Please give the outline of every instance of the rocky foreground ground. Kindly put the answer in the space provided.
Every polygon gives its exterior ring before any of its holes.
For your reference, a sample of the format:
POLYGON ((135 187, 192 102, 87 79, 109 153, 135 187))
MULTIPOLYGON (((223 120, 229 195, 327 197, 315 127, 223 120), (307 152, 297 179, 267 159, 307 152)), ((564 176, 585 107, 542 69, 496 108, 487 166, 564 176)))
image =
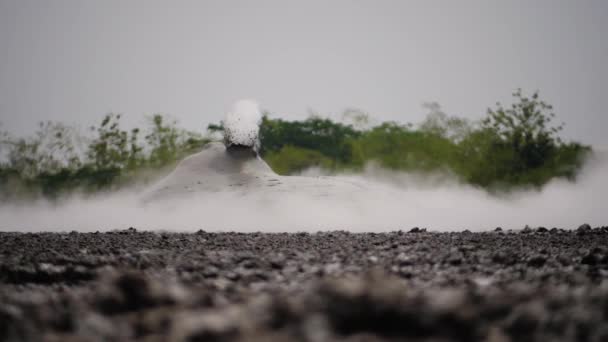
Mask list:
POLYGON ((569 230, 539 228, 513 232, 509 231, 440 233, 415 229, 399 232, 358 234, 339 232, 277 234, 261 233, 210 233, 202 231, 190 234, 140 232, 133 229, 104 233, 0 233, 0 340, 59 341, 412 341, 608 341, 608 227, 592 228, 583 224, 579 229, 569 230))

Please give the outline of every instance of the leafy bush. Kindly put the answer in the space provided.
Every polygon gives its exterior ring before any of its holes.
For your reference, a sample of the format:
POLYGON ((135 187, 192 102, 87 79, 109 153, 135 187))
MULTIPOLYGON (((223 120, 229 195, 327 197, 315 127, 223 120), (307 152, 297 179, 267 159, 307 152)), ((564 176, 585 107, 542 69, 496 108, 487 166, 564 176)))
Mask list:
POLYGON ((480 128, 466 137, 461 144, 461 152, 465 160, 470 161, 470 167, 466 168, 464 178, 468 182, 484 186, 500 184, 504 187, 515 185, 528 185, 541 186, 554 177, 566 177, 573 180, 582 165, 586 156, 592 149, 577 143, 564 143, 557 134, 563 129, 563 125, 552 125, 554 114, 550 105, 540 99, 537 92, 530 97, 525 97, 519 89, 513 94, 515 101, 510 108, 504 108, 499 102, 496 109, 488 109, 487 117, 481 122, 480 128))
POLYGON ((408 127, 394 123, 384 123, 365 132, 357 139, 352 142, 354 154, 353 158, 356 165, 361 166, 370 161, 375 161, 384 167, 397 170, 412 171, 429 171, 449 168, 452 162, 452 158, 456 150, 456 145, 448 139, 440 135, 417 130, 413 130, 408 127))
POLYGON ((270 119, 264 115, 260 130, 261 148, 260 152, 264 155, 278 152, 285 146, 290 146, 317 151, 336 163, 349 163, 352 154, 351 149, 350 140, 361 135, 352 126, 334 122, 330 120, 317 117, 311 117, 303 121, 286 121, 279 119, 270 119))
POLYGON ((326 169, 330 169, 334 167, 334 162, 329 158, 319 151, 286 145, 282 147, 280 151, 274 153, 270 153, 265 159, 272 167, 274 171, 280 174, 292 174, 300 172, 311 167, 318 167, 326 169))

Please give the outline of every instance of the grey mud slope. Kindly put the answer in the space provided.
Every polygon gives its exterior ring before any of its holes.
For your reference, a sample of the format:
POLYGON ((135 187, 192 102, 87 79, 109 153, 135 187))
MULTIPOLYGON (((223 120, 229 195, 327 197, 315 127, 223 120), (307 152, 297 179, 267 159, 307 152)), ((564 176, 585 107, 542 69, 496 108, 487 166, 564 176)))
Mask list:
POLYGON ((316 177, 282 176, 276 174, 251 148, 226 148, 222 143, 209 143, 201 152, 189 156, 182 160, 174 170, 145 193, 143 197, 144 202, 159 202, 168 200, 183 199, 189 196, 216 194, 249 195, 255 197, 296 193, 302 196, 314 198, 342 195, 352 195, 361 194, 366 187, 363 182, 358 182, 332 177, 316 177))
POLYGON ((389 341, 608 341, 608 227, 592 229, 584 226, 576 231, 538 229, 520 232, 436 233, 423 231, 355 234, 343 232, 303 233, 209 233, 202 231, 192 234, 139 232, 133 229, 106 233, 0 233, 0 340, 95 341, 389 341))

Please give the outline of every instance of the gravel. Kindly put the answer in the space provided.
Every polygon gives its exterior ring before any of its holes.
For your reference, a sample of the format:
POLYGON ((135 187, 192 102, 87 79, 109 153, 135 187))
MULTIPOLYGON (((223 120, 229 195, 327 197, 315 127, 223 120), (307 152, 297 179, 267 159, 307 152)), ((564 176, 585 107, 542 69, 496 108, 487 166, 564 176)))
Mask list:
POLYGON ((465 232, 441 233, 419 228, 387 233, 351 233, 340 231, 310 233, 213 233, 201 231, 189 234, 148 232, 132 229, 102 233, 0 233, 0 340, 59 341, 402 341, 608 341, 608 236, 608 227, 583 226, 573 230, 539 227, 513 231, 498 229, 480 233, 465 232))

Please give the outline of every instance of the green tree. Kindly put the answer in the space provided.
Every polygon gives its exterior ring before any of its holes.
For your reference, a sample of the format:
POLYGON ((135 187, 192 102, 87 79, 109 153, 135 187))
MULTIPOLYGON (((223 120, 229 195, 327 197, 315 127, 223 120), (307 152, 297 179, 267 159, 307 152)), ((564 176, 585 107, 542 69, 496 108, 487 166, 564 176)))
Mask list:
POLYGON ((129 131, 121 129, 120 124, 121 114, 107 114, 103 119, 98 127, 93 126, 91 129, 96 135, 89 145, 87 155, 91 167, 97 170, 112 170, 116 171, 123 170, 133 170, 142 164, 142 152, 143 148, 139 143, 139 129, 135 128, 129 131))
POLYGON ((557 135, 563 128, 563 124, 555 125, 552 122, 555 117, 551 105, 539 99, 538 91, 526 97, 519 88, 513 95, 515 100, 511 107, 505 108, 499 102, 496 109, 488 109, 487 116, 481 123, 481 127, 467 136, 460 145, 462 160, 467 165, 462 167, 467 181, 487 187, 493 184, 514 185, 530 185, 541 186, 554 177, 562 177, 573 178, 583 164, 583 160, 590 148, 576 143, 565 144, 557 135))
POLYGON ((515 101, 510 108, 504 108, 499 102, 496 109, 488 109, 488 117, 482 121, 482 127, 495 133, 498 139, 496 143, 505 145, 513 151, 517 159, 513 167, 515 172, 542 166, 552 155, 561 143, 560 139, 557 135, 563 128, 563 124, 559 125, 550 124, 555 116, 552 110, 552 106, 539 99, 538 92, 533 93, 530 98, 523 95, 520 88, 513 94, 515 101))

